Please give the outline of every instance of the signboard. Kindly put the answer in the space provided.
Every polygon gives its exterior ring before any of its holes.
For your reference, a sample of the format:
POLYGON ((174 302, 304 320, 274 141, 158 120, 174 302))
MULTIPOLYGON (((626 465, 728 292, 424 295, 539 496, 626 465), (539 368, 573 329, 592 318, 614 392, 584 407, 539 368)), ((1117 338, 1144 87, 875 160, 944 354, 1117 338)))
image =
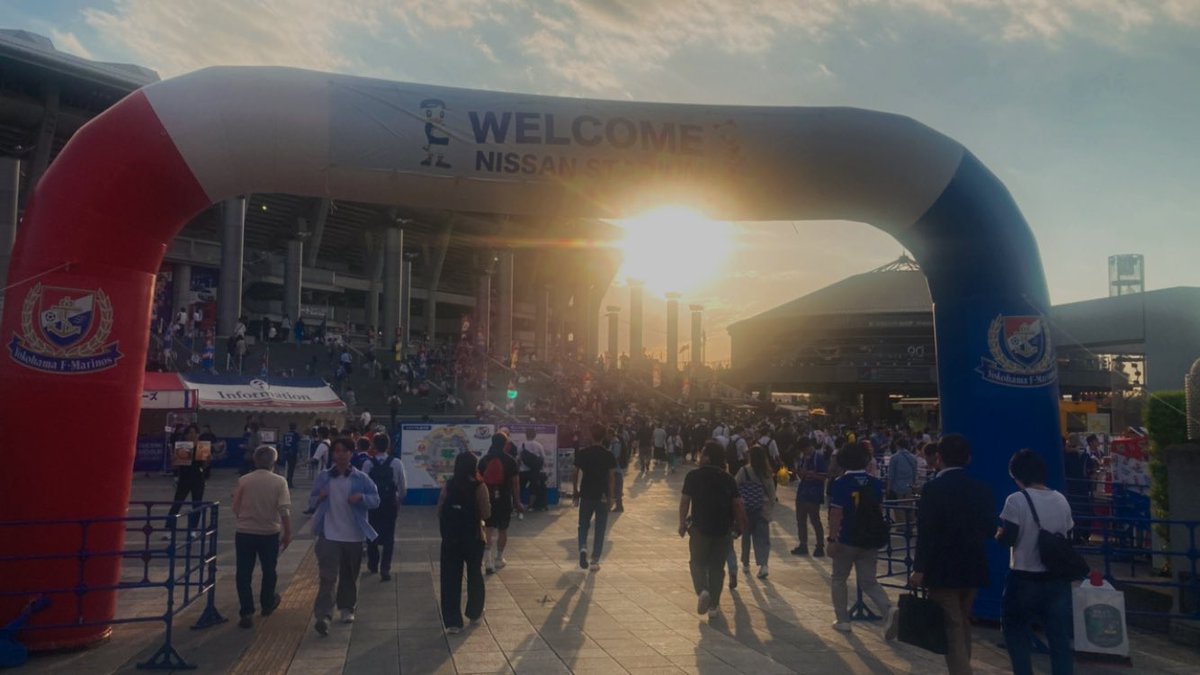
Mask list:
POLYGON ((162 470, 166 464, 166 442, 162 435, 157 436, 138 436, 136 443, 136 452, 133 470, 146 472, 162 470))
POLYGON ((177 467, 190 466, 193 461, 195 449, 193 443, 186 441, 178 441, 173 445, 172 460, 172 466, 177 467))
POLYGON ((214 375, 192 374, 187 375, 187 384, 196 390, 201 410, 252 412, 340 413, 345 411, 345 405, 327 384, 318 378, 295 378, 271 380, 238 376, 214 375))
POLYGON ((439 489, 452 473, 455 458, 459 453, 469 450, 481 455, 487 451, 495 428, 492 424, 405 424, 401 426, 400 441, 400 450, 410 490, 439 489))
POLYGON ((1134 437, 1130 438, 1112 438, 1110 449, 1113 465, 1113 480, 1123 485, 1130 490, 1144 494, 1148 492, 1150 484, 1148 441, 1145 437, 1134 437))
POLYGON ((574 466, 574 460, 575 448, 560 448, 557 452, 558 485, 565 487, 572 486, 572 477, 574 466))

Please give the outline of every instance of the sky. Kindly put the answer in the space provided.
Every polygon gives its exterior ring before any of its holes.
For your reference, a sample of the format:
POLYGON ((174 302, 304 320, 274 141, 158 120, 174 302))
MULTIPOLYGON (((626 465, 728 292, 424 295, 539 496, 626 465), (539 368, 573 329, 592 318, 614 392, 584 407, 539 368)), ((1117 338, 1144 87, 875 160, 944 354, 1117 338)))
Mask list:
MULTIPOLYGON (((285 65, 411 82, 562 96, 684 103, 862 107, 907 115, 960 141, 1005 182, 1036 234, 1054 304, 1107 295, 1107 256, 1122 253, 1145 254, 1148 289, 1200 284, 1200 129, 1200 0, 590 0, 208 0, 190 3, 171 0, 6 0, 0 4, 0 27, 27 29, 50 37, 58 48, 87 58, 143 64, 168 77, 210 65, 285 65)), ((709 361, 728 357, 726 325, 899 257, 900 244, 868 224, 840 222, 733 223, 728 256, 714 277, 682 290, 684 303, 705 304, 709 361)), ((659 351, 665 343, 665 306, 660 293, 647 298, 647 347, 659 351)), ((626 305, 628 291, 620 273, 605 303, 626 305)))

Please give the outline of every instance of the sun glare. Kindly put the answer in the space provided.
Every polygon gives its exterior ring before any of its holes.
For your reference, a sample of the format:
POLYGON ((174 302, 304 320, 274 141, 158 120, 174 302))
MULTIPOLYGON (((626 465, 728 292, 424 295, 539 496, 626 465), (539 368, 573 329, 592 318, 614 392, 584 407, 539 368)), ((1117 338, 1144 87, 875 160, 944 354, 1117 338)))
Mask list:
POLYGON ((685 207, 667 206, 647 212, 637 217, 614 221, 626 231, 623 239, 617 243, 623 254, 623 264, 617 278, 623 281, 633 279, 642 281, 649 292, 660 294, 671 292, 687 292, 715 277, 727 261, 733 246, 733 223, 712 220, 697 211, 685 207))

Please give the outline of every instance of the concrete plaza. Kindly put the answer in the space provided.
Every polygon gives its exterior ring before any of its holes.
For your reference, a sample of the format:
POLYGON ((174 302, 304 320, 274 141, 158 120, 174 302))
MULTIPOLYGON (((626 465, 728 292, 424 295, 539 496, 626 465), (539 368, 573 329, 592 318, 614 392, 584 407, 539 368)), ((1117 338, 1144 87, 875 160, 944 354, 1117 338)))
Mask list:
MULTIPOLYGON (((210 480, 206 498, 222 501, 217 605, 230 622, 200 631, 188 630, 204 603, 197 603, 176 621, 176 648, 201 673, 284 673, 300 675, 347 673, 704 673, 922 673, 946 671, 941 657, 901 643, 885 643, 875 622, 856 622, 852 634, 832 630, 828 560, 795 557, 788 553, 796 541, 791 488, 782 489, 772 529, 773 549, 768 580, 740 578, 737 590, 723 595, 719 618, 698 617, 687 567, 687 543, 676 535, 678 497, 683 475, 629 477, 625 513, 611 515, 602 569, 588 572, 577 568, 576 511, 568 505, 513 521, 507 553, 508 567, 488 577, 485 619, 456 636, 447 636, 441 628, 438 594, 438 530, 433 508, 404 507, 397 528, 397 560, 390 583, 365 573, 361 579, 357 621, 350 625, 334 623, 327 638, 312 629, 311 607, 317 584, 313 541, 302 511, 310 479, 300 479, 293 493, 299 524, 296 541, 280 558, 281 607, 270 618, 257 618, 251 631, 236 628, 237 604, 233 581, 233 530, 228 505, 236 474, 224 470, 210 480)), ((18 672, 89 674, 131 672, 162 643, 162 623, 120 626, 107 643, 84 652, 36 657, 18 672)), ((1077 672, 1152 673, 1195 672, 1196 652, 1157 635, 1132 631, 1133 666, 1078 664, 1077 672)), ((1009 672, 998 629, 976 627, 973 655, 976 672, 1009 672)), ((121 615, 162 613, 161 595, 127 593, 120 600, 121 615)), ((169 499, 172 481, 161 476, 136 476, 134 499, 169 499)), ((1034 663, 1039 672, 1049 672, 1048 657, 1037 656, 1034 663)))

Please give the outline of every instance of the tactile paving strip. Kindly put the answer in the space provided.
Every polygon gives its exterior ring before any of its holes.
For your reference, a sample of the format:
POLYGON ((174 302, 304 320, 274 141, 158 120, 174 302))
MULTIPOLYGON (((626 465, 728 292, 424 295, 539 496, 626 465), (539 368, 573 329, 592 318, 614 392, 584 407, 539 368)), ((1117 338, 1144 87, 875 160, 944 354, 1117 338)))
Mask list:
POLYGON ((313 604, 319 583, 315 548, 311 548, 294 573, 286 591, 282 595, 281 604, 271 616, 256 621, 255 638, 229 673, 251 675, 284 675, 289 669, 311 620, 313 604))

